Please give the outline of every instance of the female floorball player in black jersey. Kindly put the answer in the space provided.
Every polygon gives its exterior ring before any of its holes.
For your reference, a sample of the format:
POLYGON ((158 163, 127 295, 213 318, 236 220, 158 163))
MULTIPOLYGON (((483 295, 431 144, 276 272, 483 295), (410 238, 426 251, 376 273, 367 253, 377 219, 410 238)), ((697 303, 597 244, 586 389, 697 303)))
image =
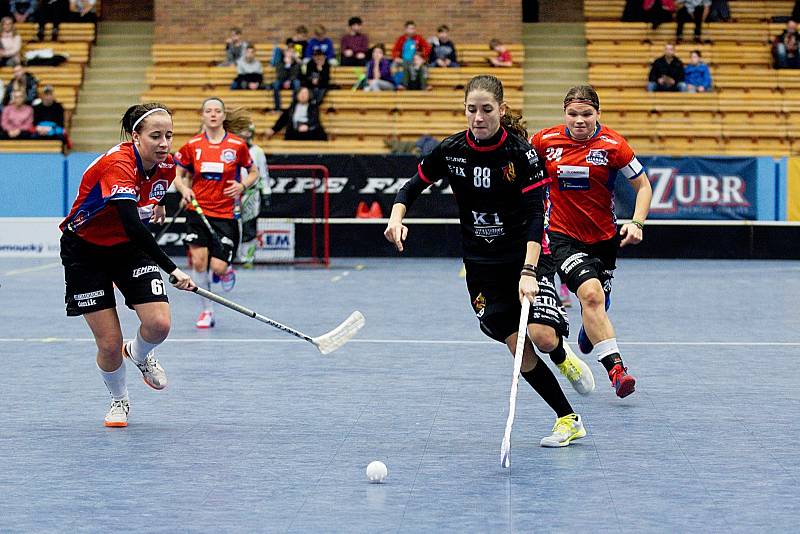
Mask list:
POLYGON ((557 418, 552 434, 540 440, 543 447, 562 447, 586 435, 580 416, 575 413, 552 372, 537 356, 529 339, 560 363, 573 384, 581 393, 589 393, 595 386, 588 366, 575 356, 562 341, 568 331, 567 319, 552 281, 553 268, 539 261, 544 230, 544 207, 543 186, 549 182, 542 162, 526 140, 527 133, 520 123, 521 116, 512 114, 504 101, 502 84, 495 76, 481 75, 471 79, 465 90, 465 112, 469 128, 447 138, 419 163, 418 171, 397 194, 384 236, 402 252, 408 229, 402 222, 408 208, 427 186, 443 178, 448 179, 458 205, 467 284, 473 306, 483 332, 492 338, 505 343, 514 354, 522 298, 528 298, 532 303, 521 374, 556 413, 557 418))
POLYGON ((83 315, 94 336, 97 347, 97 366, 112 397, 111 407, 105 417, 105 426, 127 427, 129 404, 123 356, 130 359, 142 373, 145 383, 154 389, 163 389, 167 384, 166 374, 154 356, 154 349, 165 340, 170 329, 170 310, 159 268, 175 278, 174 287, 186 290, 195 288, 194 282, 164 254, 141 219, 163 222, 165 212, 161 203, 170 184, 175 179, 175 166, 170 155, 173 127, 170 113, 162 105, 152 103, 131 106, 122 117, 122 129, 131 140, 115 146, 93 161, 83 174, 77 197, 68 216, 61 224, 61 256, 65 271, 67 315, 73 316, 83 315), (124 296, 126 304, 137 313, 141 324, 134 340, 124 345, 114 294, 114 284, 124 296))

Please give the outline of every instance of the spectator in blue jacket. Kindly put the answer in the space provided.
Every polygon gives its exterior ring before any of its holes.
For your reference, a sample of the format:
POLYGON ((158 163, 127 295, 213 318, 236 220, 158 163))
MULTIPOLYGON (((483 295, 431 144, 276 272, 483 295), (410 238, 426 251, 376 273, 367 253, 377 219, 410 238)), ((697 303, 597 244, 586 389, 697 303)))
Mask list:
POLYGON ((702 60, 702 53, 698 50, 692 50, 690 57, 690 63, 684 67, 685 75, 684 81, 688 92, 707 92, 712 90, 712 81, 709 68, 702 60))
POLYGON ((317 25, 314 29, 314 36, 309 40, 304 53, 304 63, 308 63, 312 58, 315 51, 320 50, 324 53, 331 65, 337 65, 338 63, 335 57, 335 51, 333 41, 328 37, 326 37, 326 28, 322 25, 317 25))

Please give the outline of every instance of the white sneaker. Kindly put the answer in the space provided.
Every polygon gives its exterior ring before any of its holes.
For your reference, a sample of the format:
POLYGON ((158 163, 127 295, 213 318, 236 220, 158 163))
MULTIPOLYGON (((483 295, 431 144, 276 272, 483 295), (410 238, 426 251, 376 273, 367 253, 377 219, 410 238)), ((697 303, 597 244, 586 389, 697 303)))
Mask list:
POLYGON ((569 445, 571 441, 585 437, 587 434, 582 422, 580 415, 574 413, 557 419, 552 431, 552 435, 543 438, 539 444, 543 447, 564 447, 569 445))
POLYGON ((202 329, 206 329, 211 328, 215 326, 215 321, 213 311, 205 310, 198 316, 196 323, 196 327, 202 329))
POLYGON ((130 356, 130 348, 132 341, 123 346, 123 356, 130 359, 142 373, 143 379, 145 383, 152 388, 158 390, 164 389, 167 385, 167 379, 165 371, 154 357, 154 351, 148 353, 143 363, 138 362, 130 356))
POLYGON ((593 375, 588 365, 575 354, 565 341, 563 345, 566 355, 566 359, 562 363, 557 365, 560 372, 568 379, 575 390, 582 395, 587 395, 595 390, 595 383, 593 375))
POLYGON ((128 423, 127 422, 129 410, 129 399, 124 399, 122 400, 112 400, 110 408, 105 416, 104 425, 107 427, 126 427, 128 423))

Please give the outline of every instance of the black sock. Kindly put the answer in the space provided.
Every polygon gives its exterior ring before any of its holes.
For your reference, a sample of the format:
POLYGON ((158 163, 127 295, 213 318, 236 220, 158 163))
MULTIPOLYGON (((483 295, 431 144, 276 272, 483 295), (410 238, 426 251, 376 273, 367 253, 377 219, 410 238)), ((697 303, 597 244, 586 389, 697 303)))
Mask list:
POLYGON ((563 363, 566 358, 566 353, 563 346, 563 337, 559 335, 559 340, 558 345, 553 351, 549 352, 550 359, 554 364, 559 365, 563 363))
POLYGON ((618 364, 624 367, 622 359, 620 353, 613 353, 604 357, 600 361, 608 373, 618 364))
POLYGON ((539 360, 533 370, 521 373, 523 377, 556 413, 559 418, 570 414, 574 412, 569 402, 565 396, 557 380, 545 362, 539 360))

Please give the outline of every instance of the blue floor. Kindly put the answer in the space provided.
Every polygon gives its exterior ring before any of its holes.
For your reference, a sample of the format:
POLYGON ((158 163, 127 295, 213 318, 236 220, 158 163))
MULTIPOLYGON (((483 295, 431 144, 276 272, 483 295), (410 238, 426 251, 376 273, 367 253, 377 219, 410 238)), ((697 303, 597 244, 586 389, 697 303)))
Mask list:
MULTIPOLYGON (((525 382, 521 382, 510 471, 499 467, 499 448, 506 419, 512 359, 504 347, 485 338, 478 330, 456 260, 338 260, 332 270, 272 268, 241 272, 232 299, 315 336, 330 329, 358 308, 368 321, 357 339, 327 357, 311 346, 233 312, 218 309, 217 328, 200 333, 192 326, 199 309, 198 296, 172 291, 173 331, 158 353, 171 385, 161 393, 148 389, 129 365, 130 426, 108 430, 101 424, 109 399, 94 364, 94 346, 84 321, 63 316, 63 271, 50 260, 0 260, 0 360, 3 370, 0 397, 0 532, 677 532, 764 532, 796 530, 800 498, 800 465, 795 441, 800 429, 800 389, 795 381, 800 363, 800 263, 621 260, 611 312, 626 363, 638 380, 636 393, 622 401, 615 396, 598 363, 589 358, 599 388, 589 397, 579 397, 560 376, 565 391, 587 426, 589 436, 564 449, 543 449, 537 443, 552 428, 553 414, 525 382), (371 460, 385 461, 390 473, 384 485, 368 484, 363 470, 371 460)), ((127 338, 136 332, 135 314, 120 309, 127 338)), ((571 309, 573 344, 580 317, 571 309)))

